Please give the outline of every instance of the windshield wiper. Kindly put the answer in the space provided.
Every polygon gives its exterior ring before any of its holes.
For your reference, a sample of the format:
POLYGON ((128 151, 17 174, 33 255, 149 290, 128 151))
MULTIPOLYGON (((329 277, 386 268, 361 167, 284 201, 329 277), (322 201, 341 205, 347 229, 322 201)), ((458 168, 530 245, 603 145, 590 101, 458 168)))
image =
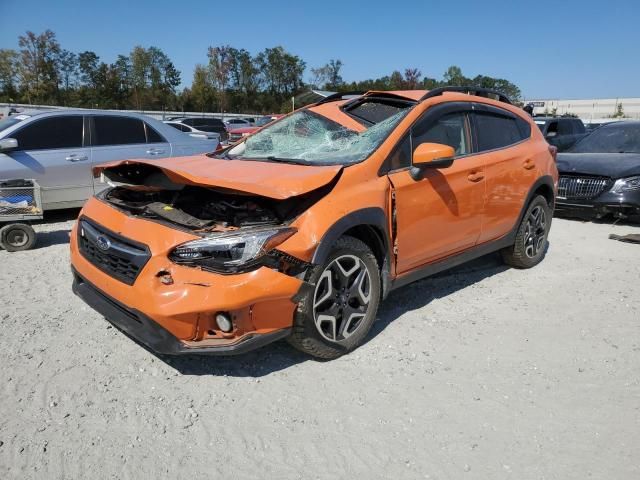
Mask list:
POLYGON ((300 165, 313 166, 318 165, 318 162, 311 161, 302 159, 287 158, 274 156, 266 156, 266 160, 274 162, 292 164, 300 165))

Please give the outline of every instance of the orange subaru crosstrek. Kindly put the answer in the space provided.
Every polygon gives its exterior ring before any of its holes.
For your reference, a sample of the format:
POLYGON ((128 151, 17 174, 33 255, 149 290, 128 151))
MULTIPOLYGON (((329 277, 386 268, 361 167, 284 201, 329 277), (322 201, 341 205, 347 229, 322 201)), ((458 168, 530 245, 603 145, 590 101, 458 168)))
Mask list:
POLYGON ((86 203, 71 233, 73 291, 120 329, 155 352, 170 354, 240 354, 284 337, 304 352, 323 358, 334 358, 361 345, 374 321, 380 301, 395 288, 496 250, 501 252, 506 264, 525 269, 538 264, 545 255, 557 184, 555 154, 529 116, 498 93, 477 88, 447 87, 429 91, 369 92, 357 95, 335 95, 288 115, 220 153, 161 160, 128 160, 97 166, 93 173, 111 186, 86 203))

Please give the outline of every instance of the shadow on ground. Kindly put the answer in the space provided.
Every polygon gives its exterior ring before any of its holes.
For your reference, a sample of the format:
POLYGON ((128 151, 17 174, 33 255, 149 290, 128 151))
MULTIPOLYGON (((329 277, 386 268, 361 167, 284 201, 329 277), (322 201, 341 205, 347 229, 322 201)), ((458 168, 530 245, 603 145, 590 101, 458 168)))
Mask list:
POLYGON ((413 283, 397 290, 392 291, 380 306, 377 319, 365 343, 371 340, 381 333, 391 322, 405 313, 423 308, 434 300, 446 297, 460 290, 464 289, 485 279, 509 269, 503 262, 499 254, 495 252, 455 268, 413 283))
MULTIPOLYGON (((394 320, 406 312, 419 309, 429 304, 432 300, 444 297, 508 269, 497 254, 491 254, 451 270, 414 283, 391 293, 381 306, 375 323, 365 343, 376 337, 394 320)), ((185 375, 223 375, 235 377, 260 377, 306 361, 323 361, 314 359, 296 350, 283 340, 246 354, 232 357, 190 356, 155 356, 185 375)))
POLYGON ((64 230, 43 231, 37 232, 37 238, 36 243, 32 250, 35 250, 52 246, 54 245, 67 244, 69 243, 69 230, 63 229, 64 230))

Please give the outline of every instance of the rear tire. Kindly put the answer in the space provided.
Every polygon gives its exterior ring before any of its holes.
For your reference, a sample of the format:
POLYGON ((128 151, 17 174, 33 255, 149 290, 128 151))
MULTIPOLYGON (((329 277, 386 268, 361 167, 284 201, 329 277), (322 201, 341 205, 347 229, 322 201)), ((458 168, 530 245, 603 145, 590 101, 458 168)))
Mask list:
POLYGON ((518 228, 514 245, 501 250, 501 254, 504 262, 508 265, 520 269, 524 269, 533 267, 541 262, 545 255, 547 246, 547 239, 550 229, 552 217, 552 211, 545 197, 541 195, 537 195, 530 203, 526 211, 518 228))
POLYGON ((363 242, 348 235, 337 240, 333 249, 325 262, 311 269, 305 280, 314 286, 299 303, 294 319, 292 333, 287 341, 296 348, 315 357, 325 359, 334 359, 357 348, 365 339, 376 317, 381 295, 380 270, 371 249, 363 242))

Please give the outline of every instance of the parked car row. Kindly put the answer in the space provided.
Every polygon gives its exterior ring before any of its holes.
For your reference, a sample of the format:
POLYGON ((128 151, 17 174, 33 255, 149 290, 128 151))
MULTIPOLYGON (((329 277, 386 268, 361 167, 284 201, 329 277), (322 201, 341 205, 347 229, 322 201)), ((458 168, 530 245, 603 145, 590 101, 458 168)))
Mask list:
POLYGON ((215 139, 217 135, 221 143, 234 143, 243 137, 258 130, 265 125, 276 119, 283 115, 274 114, 257 118, 250 117, 242 118, 233 117, 224 120, 210 117, 172 117, 164 122, 176 129, 195 137, 202 137, 210 139, 215 139))
POLYGON ((280 114, 274 114, 272 115, 264 116, 257 119, 252 126, 247 126, 233 129, 229 131, 229 135, 228 140, 229 143, 235 143, 240 140, 244 137, 256 132, 263 127, 276 120, 284 116, 280 114))
POLYGON ((381 301, 390 290, 492 251, 499 251, 507 265, 529 269, 544 259, 553 210, 571 213, 576 211, 630 218, 640 215, 640 122, 621 122, 604 125, 587 134, 578 119, 531 117, 500 94, 480 89, 447 87, 426 91, 371 92, 355 97, 332 96, 280 119, 269 116, 258 119, 222 150, 213 151, 228 130, 220 119, 177 117, 165 123, 137 114, 74 110, 17 115, 0 122, 0 178, 35 178, 42 187, 44 209, 84 205, 70 238, 75 293, 135 339, 160 353, 238 354, 284 337, 307 354, 330 359, 351 351, 365 340, 381 301), (202 287, 216 284, 216 296, 202 287))

